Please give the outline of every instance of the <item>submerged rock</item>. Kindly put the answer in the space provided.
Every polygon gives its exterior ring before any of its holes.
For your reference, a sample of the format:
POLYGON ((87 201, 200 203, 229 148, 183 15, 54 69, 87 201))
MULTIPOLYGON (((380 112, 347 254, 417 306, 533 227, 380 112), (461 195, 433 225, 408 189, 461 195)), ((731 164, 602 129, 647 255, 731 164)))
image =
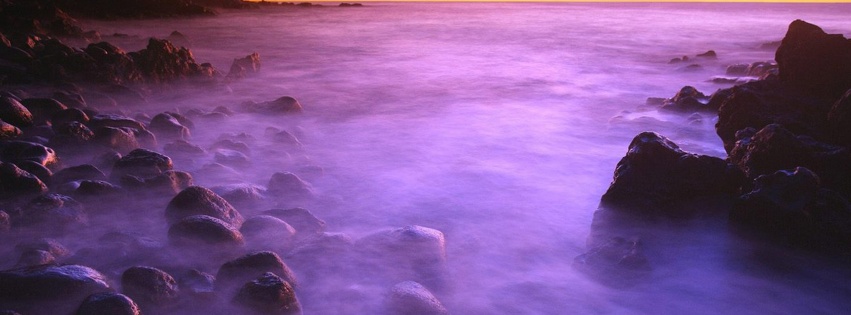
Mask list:
POLYGON ((246 220, 240 229, 248 244, 255 248, 276 250, 289 248, 292 244, 297 231, 286 222, 273 216, 265 215, 259 215, 246 220))
POLYGON ((290 315, 301 314, 301 307, 297 298, 294 290, 290 283, 275 274, 270 272, 266 272, 259 277, 243 285, 233 300, 235 304, 247 310, 252 314, 271 314, 290 315))
POLYGON ((177 283, 173 277, 167 273, 159 269, 145 266, 136 266, 125 270, 121 277, 122 292, 140 304, 147 311, 148 308, 158 309, 172 305, 177 301, 179 292, 177 283))
POLYGON ((284 96, 275 100, 261 103, 249 103, 243 104, 246 110, 250 112, 268 114, 294 114, 303 112, 303 106, 294 98, 289 96, 284 96))
POLYGON ((433 229, 416 225, 379 231, 366 236, 356 241, 355 250, 365 265, 360 271, 377 279, 389 279, 398 281, 406 279, 413 279, 419 282, 425 283, 433 287, 440 287, 444 285, 446 269, 446 246, 443 232, 433 229))
POLYGON ((77 310, 75 315, 141 315, 141 311, 138 305, 131 299, 127 296, 119 293, 111 293, 99 293, 93 294, 86 298, 77 310))
POLYGON ((142 178, 154 177, 161 174, 166 171, 173 170, 173 165, 172 160, 166 156, 156 152, 144 149, 136 149, 119 159, 113 166, 111 177, 113 179, 120 179, 126 175, 130 175, 142 178))
POLYGON ((690 86, 684 86, 672 99, 666 99, 662 104, 661 109, 665 110, 690 112, 693 111, 712 111, 713 109, 705 104, 710 99, 695 88, 690 86))
POLYGON ((28 314, 72 314, 82 302, 91 294, 111 291, 106 278, 100 272, 85 266, 75 265, 55 266, 46 265, 34 267, 10 270, 0 272, 0 309, 13 309, 28 314))
POLYGON ((613 237, 608 241, 592 248, 585 253, 576 257, 573 263, 573 267, 578 270, 607 284, 617 286, 631 285, 637 280, 648 275, 651 270, 649 263, 641 249, 641 243, 636 240, 629 240, 619 237, 613 237))
POLYGON ((281 278, 293 286, 298 286, 293 272, 289 268, 276 253, 269 251, 262 251, 248 254, 231 261, 227 262, 220 267, 216 276, 216 289, 223 292, 228 292, 261 275, 268 272, 273 273, 281 278))
POLYGON ((322 220, 316 217, 313 213, 306 209, 302 208, 292 208, 290 209, 271 209, 263 212, 263 214, 269 215, 280 219, 292 226, 300 237, 307 237, 323 233, 326 229, 326 223, 322 220))
POLYGON ((224 199, 212 191, 206 188, 198 186, 193 186, 185 189, 175 196, 169 203, 166 209, 165 215, 169 222, 175 222, 183 218, 195 215, 207 215, 222 220, 232 226, 239 227, 243 222, 243 216, 224 199))
POLYGON ((444 306, 425 286, 413 281, 405 281, 396 284, 391 288, 388 303, 388 311, 392 314, 431 315, 448 315, 449 311, 444 306))
POLYGON ((204 215, 195 215, 182 218, 171 226, 168 231, 168 238, 171 244, 184 247, 198 247, 202 248, 211 246, 222 247, 219 249, 226 250, 236 247, 240 247, 244 245, 244 240, 242 234, 235 228, 229 224, 219 219, 204 215))
POLYGON ((12 197, 22 197, 36 195, 46 192, 48 188, 41 180, 34 175, 21 169, 12 163, 0 162, 0 199, 4 199, 12 197))

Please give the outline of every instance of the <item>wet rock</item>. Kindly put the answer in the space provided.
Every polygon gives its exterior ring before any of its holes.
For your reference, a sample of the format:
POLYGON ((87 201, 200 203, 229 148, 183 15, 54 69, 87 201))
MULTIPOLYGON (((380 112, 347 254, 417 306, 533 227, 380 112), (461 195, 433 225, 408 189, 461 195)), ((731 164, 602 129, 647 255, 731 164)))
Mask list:
POLYGON ((19 137, 23 134, 21 130, 17 127, 4 121, 0 120, 0 140, 11 140, 19 137))
POLYGON ((87 107, 85 99, 79 94, 62 91, 58 91, 53 93, 52 98, 65 105, 69 107, 79 109, 87 107))
POLYGON ((92 117, 87 125, 94 130, 99 128, 106 127, 120 128, 141 129, 146 129, 144 124, 138 121, 131 118, 119 115, 115 115, 99 114, 92 117))
POLYGON ((790 24, 787 32, 776 52, 775 58, 780 68, 780 80, 786 87, 808 95, 834 100, 851 88, 851 42, 840 34, 827 34, 818 26, 799 20, 795 20, 790 24))
POLYGON ((449 315, 448 311, 438 299, 424 286, 414 281, 405 281, 396 284, 391 288, 388 303, 388 308, 391 314, 431 315, 449 315))
POLYGON ((56 264, 56 258, 50 253, 46 251, 40 250, 27 250, 22 253, 16 266, 21 267, 31 267, 52 264, 56 264))
POLYGON ((757 177, 752 190, 742 195, 729 216, 732 221, 750 230, 757 231, 782 244, 798 246, 811 249, 834 251, 848 253, 851 242, 851 205, 845 198, 830 190, 822 188, 818 176, 808 169, 799 167, 794 169, 778 171, 774 173, 757 177))
POLYGON ((76 183, 76 187, 71 194, 76 199, 87 205, 87 210, 94 212, 106 212, 122 202, 126 202, 127 194, 124 188, 102 180, 83 180, 76 183))
POLYGON ((72 181, 87 180, 106 180, 106 175, 101 170, 94 166, 89 164, 83 164, 62 169, 55 173, 51 178, 51 186, 58 186, 72 181))
POLYGON ((326 229, 326 223, 314 215, 309 210, 302 208, 292 208, 290 209, 273 209, 262 212, 263 214, 272 216, 281 219, 293 227, 300 237, 307 237, 323 233, 326 229))
POLYGON ((25 253, 29 251, 35 251, 33 250, 43 251, 59 259, 68 257, 71 254, 69 250, 61 244, 55 239, 44 238, 33 241, 18 243, 15 247, 16 252, 21 253, 25 253))
POLYGON ((851 144, 851 89, 849 89, 842 97, 833 104, 828 115, 828 122, 832 137, 834 139, 839 143, 846 145, 851 144))
POLYGON ((437 230, 425 227, 413 225, 404 227, 379 231, 368 235, 356 241, 355 249, 364 260, 364 267, 361 272, 372 275, 377 278, 404 279, 412 279, 432 286, 439 287, 443 285, 446 269, 446 245, 443 233, 437 230))
POLYGON ((717 53, 713 50, 709 50, 709 51, 697 55, 697 57, 709 59, 717 59, 717 53))
POLYGON ((260 57, 258 53, 255 52, 243 58, 234 59, 229 72, 226 77, 232 79, 237 79, 242 78, 246 76, 256 74, 260 69, 260 57))
POLYGON ((82 302, 91 294, 111 291, 107 279, 99 272, 86 266, 74 265, 56 266, 45 265, 35 267, 10 270, 0 272, 0 308, 14 309, 27 314, 72 314, 82 302))
POLYGON ((139 148, 140 146, 132 129, 128 128, 103 127, 93 130, 92 141, 110 149, 125 153, 139 148))
POLYGON ((251 149, 245 142, 235 141, 231 139, 221 139, 212 144, 210 149, 213 150, 225 149, 228 150, 237 151, 246 155, 251 155, 251 149))
POLYGON ((297 286, 296 278, 289 268, 276 253, 269 251, 262 251, 248 254, 227 262, 220 267, 216 276, 216 289, 222 292, 229 292, 249 281, 268 272, 274 273, 293 286, 297 286))
POLYGON ((254 206, 264 200, 265 189, 261 186, 243 183, 244 184, 233 184, 213 187, 212 190, 233 205, 238 206, 254 206))
POLYGON ((606 284, 616 286, 626 286, 634 284, 636 281, 647 276, 652 269, 647 259, 641 249, 641 243, 636 240, 629 240, 619 237, 613 237, 609 241, 590 249, 589 251, 575 258, 573 264, 574 268, 606 284))
POLYGON ((243 216, 224 199, 207 188, 197 186, 193 186, 183 190, 170 201, 166 209, 166 217, 169 222, 175 222, 183 218, 195 215, 207 215, 221 220, 232 226, 239 227, 243 222, 243 216))
POLYGON ((751 65, 747 64, 735 64, 733 65, 729 65, 726 69, 725 74, 731 76, 744 76, 748 75, 748 71, 751 65))
POLYGON ((80 203, 68 196, 56 194, 46 194, 35 198, 13 215, 13 222, 16 226, 25 227, 38 227, 47 234, 58 234, 78 228, 82 225, 87 224, 88 218, 86 213, 80 203))
POLYGON ((11 223, 9 214, 7 212, 0 210, 0 234, 4 233, 9 231, 11 227, 11 223))
POLYGON ((160 138, 169 139, 188 139, 191 135, 190 129, 182 124, 172 113, 165 112, 156 115, 151 120, 150 125, 149 123, 150 130, 157 134, 160 138))
POLYGON ((709 98, 695 88, 690 86, 684 86, 672 99, 666 99, 663 103, 661 109, 675 111, 683 111, 687 112, 703 110, 713 110, 705 105, 709 98))
POLYGON ((259 277, 245 284, 238 292, 233 301, 235 304, 247 310, 252 314, 279 314, 284 315, 301 314, 301 307, 296 297, 295 292, 290 283, 275 274, 270 272, 266 272, 259 277))
POLYGON ((623 209, 651 215, 662 214, 675 217, 684 215, 682 208, 669 206, 674 203, 702 196, 729 195, 737 191, 743 179, 739 170, 735 167, 718 158, 684 152, 674 143, 667 138, 652 132, 643 132, 635 137, 629 146, 626 156, 617 164, 613 180, 601 201, 608 205, 615 205, 623 209))
POLYGON ((689 57, 687 56, 684 56, 680 57, 673 58, 667 63, 671 64, 675 64, 685 62, 689 60, 689 57))
POLYGON ((72 122, 77 122, 85 124, 90 120, 89 116, 83 111, 79 109, 75 108, 70 108, 58 112, 51 116, 50 121, 52 126, 57 126, 72 122))
MULTIPOLYGON (((48 144, 49 146, 58 150, 62 153, 81 153, 88 152, 89 145, 95 137, 95 133, 84 124, 76 121, 73 121, 52 126, 55 134, 50 140, 48 144)), ((101 139, 102 143, 109 147, 131 147, 135 144, 123 145, 118 145, 119 141, 113 141, 109 136, 103 137, 104 133, 101 133, 101 139)))
POLYGON ((164 153, 175 156, 186 158, 198 157, 202 156, 207 153, 204 149, 187 141, 183 140, 176 140, 176 141, 166 144, 163 149, 164 153))
POLYGON ((236 247, 240 247, 244 245, 244 241, 243 237, 239 231, 228 223, 216 218, 204 215, 196 215, 185 217, 170 226, 168 233, 168 237, 171 244, 178 246, 190 247, 205 246, 216 246, 225 249, 236 247))
POLYGON ((133 60, 136 62, 137 67, 149 82, 158 84, 165 83, 179 79, 183 79, 191 77, 197 77, 212 76, 214 70, 197 63, 189 50, 183 47, 177 48, 167 40, 162 40, 151 38, 146 48, 132 55, 133 60))
POLYGON ((108 292, 110 293, 99 293, 93 294, 86 298, 77 310, 75 315, 141 315, 141 311, 138 305, 131 299, 127 296, 119 293, 108 292))
POLYGON ((33 117, 33 124, 38 125, 45 124, 49 122, 52 116, 61 111, 67 109, 67 106, 54 99, 48 98, 29 98, 21 101, 21 104, 27 108, 33 117))
POLYGON ((122 292, 138 303, 144 310, 148 307, 159 308, 166 307, 175 303, 178 298, 179 291, 176 280, 169 274, 159 269, 145 266, 136 266, 128 269, 122 274, 121 279, 122 292))
POLYGON ((250 165, 250 158, 243 153, 238 151, 225 149, 215 149, 214 160, 218 163, 234 166, 246 166, 250 165))
POLYGON ((136 149, 121 158, 114 164, 110 177, 114 179, 119 179, 126 175, 130 175, 142 178, 154 177, 161 174, 166 171, 173 170, 173 165, 172 160, 166 156, 156 152, 144 149, 136 149))
POLYGON ((195 269, 191 269, 184 273, 178 278, 178 282, 181 292, 190 294, 197 297, 207 297, 214 298, 215 278, 213 275, 195 269))
POLYGON ((186 172, 169 170, 155 176, 142 179, 134 176, 124 176, 121 181, 123 185, 138 192, 142 192, 154 198, 171 198, 183 190, 190 187, 194 184, 192 175, 186 172))
POLYGON ((36 195, 47 191, 47 186, 39 179, 35 176, 19 168, 14 164, 10 163, 0 162, 0 198, 5 199, 11 197, 16 197, 36 195))
POLYGON ((59 166, 59 158, 53 149, 40 144, 24 141, 0 141, 0 160, 18 164, 27 161, 31 161, 42 165, 48 168, 54 168, 59 166))
POLYGON ((351 263, 356 260, 353 257, 354 241, 350 236, 340 233, 321 233, 299 242, 297 247, 290 251, 286 256, 288 263, 294 269, 299 271, 299 276, 307 283, 317 283, 328 280, 327 273, 341 274, 349 274, 351 268, 358 265, 351 263))
POLYGON ((266 129, 265 134, 269 139, 279 144, 296 147, 300 148, 302 145, 300 141, 291 133, 284 130, 280 130, 276 128, 271 127, 266 129))
POLYGON ((4 96, 0 98, 0 120, 4 121, 17 127, 22 128, 28 127, 33 125, 33 117, 29 110, 17 100, 10 97, 4 96))
POLYGON ((243 104, 246 110, 250 112, 269 114, 292 114, 301 113, 303 109, 302 105, 294 98, 289 96, 285 96, 275 100, 261 103, 249 103, 243 104))
POLYGON ((284 221, 275 217, 267 215, 261 215, 247 219, 240 229, 240 230, 250 247, 261 249, 269 249, 276 250, 289 248, 294 240, 296 234, 296 230, 284 221))
POLYGON ((267 194, 275 198, 292 199, 308 199, 314 196, 313 188, 308 183, 303 181, 296 174, 285 172, 278 172, 273 174, 267 186, 267 194))
POLYGON ((46 183, 50 182, 50 180, 52 173, 48 168, 41 164, 37 162, 29 160, 22 161, 16 162, 16 165, 23 170, 28 172, 34 175, 39 178, 42 182, 46 183))

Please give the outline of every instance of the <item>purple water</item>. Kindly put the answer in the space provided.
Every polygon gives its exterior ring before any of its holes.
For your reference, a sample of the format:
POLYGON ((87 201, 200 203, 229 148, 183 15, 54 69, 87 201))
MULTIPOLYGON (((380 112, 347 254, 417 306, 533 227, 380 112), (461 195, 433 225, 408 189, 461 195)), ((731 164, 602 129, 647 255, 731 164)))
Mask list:
MULTIPOLYGON (((790 21, 801 18, 834 33, 851 34, 851 4, 699 4, 369 3, 364 8, 265 8, 261 10, 225 11, 213 18, 125 22, 84 21, 85 28, 98 30, 103 34, 124 33, 140 37, 114 40, 127 50, 142 49, 146 36, 165 37, 174 30, 185 34, 196 59, 226 71, 232 59, 256 51, 262 56, 261 73, 203 96, 152 98, 152 106, 170 109, 234 107, 246 100, 265 101, 289 94, 303 103, 306 113, 297 119, 237 115, 226 124, 194 132, 193 142, 205 144, 225 132, 245 132, 260 138, 268 126, 301 131, 305 154, 282 158, 274 148, 260 150, 236 181, 264 185, 273 172, 292 169, 306 162, 324 167, 325 176, 311 179, 319 200, 305 206, 328 222, 329 231, 346 233, 356 238, 382 228, 416 224, 441 230, 446 236, 450 289, 434 292, 453 314, 527 314, 648 313, 699 314, 842 313, 851 309, 848 271, 821 263, 810 269, 782 271, 744 260, 758 256, 721 228, 690 221, 660 232, 660 238, 680 239, 680 246, 648 258, 655 269, 649 279, 635 287, 615 289, 598 284, 571 268, 572 259, 583 252, 593 213, 631 139, 640 131, 653 130, 667 136, 689 151, 724 157, 723 147, 712 129, 716 118, 705 113, 699 123, 687 123, 687 115, 661 113, 643 105, 647 97, 672 97, 683 85, 691 85, 708 94, 727 86, 707 82, 713 75, 721 75, 728 64, 773 60, 774 50, 760 49, 762 43, 781 40, 790 21), (702 53, 711 49, 719 54, 718 60, 700 60, 701 71, 681 71, 686 64, 667 64, 671 58, 702 53)), ((338 287, 357 286, 378 300, 384 288, 339 281, 333 274, 317 286, 338 287)), ((336 311, 322 305, 304 304, 305 314, 332 314, 336 311)), ((249 216, 265 209, 239 209, 249 216)), ((199 185, 220 184, 198 177, 199 185)), ((179 165, 175 168, 193 171, 194 165, 179 165)), ((807 261, 789 253, 791 262, 807 261)))

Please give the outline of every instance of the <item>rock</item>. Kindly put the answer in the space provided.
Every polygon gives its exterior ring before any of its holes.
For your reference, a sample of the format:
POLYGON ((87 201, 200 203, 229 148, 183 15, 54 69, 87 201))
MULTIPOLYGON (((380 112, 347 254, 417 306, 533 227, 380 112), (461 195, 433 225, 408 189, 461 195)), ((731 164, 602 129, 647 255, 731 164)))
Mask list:
POLYGON ((748 75, 750 66, 749 64, 735 64, 733 65, 729 65, 726 69, 725 74, 731 76, 744 76, 748 75))
POLYGON ((56 263, 56 259, 53 255, 46 251, 40 250, 27 250, 22 253, 16 266, 21 267, 32 267, 44 265, 51 265, 56 263))
POLYGON ((61 91, 56 91, 52 96, 52 98, 65 105, 72 108, 87 108, 86 103, 82 96, 78 94, 61 91))
POLYGON ((151 308, 155 309, 167 307, 176 303, 179 296, 179 291, 177 283, 173 277, 167 273, 157 268, 142 266, 136 266, 125 270, 121 277, 122 292, 138 303, 144 309, 151 308))
POLYGON ((250 160, 248 156, 241 152, 233 150, 223 149, 215 149, 214 160, 218 163, 226 165, 237 166, 246 166, 250 165, 250 160))
POLYGON ((233 205, 240 206, 240 205, 247 206, 252 206, 257 204, 264 200, 265 189, 261 186, 250 184, 232 184, 213 187, 210 189, 219 195, 233 205))
POLYGON ((827 34, 818 26, 799 20, 795 20, 790 24, 787 32, 776 52, 775 57, 780 69, 779 77, 784 86, 807 95, 834 100, 851 88, 851 42, 840 34, 827 34))
POLYGON ((223 149, 235 151, 239 152, 245 155, 251 155, 251 149, 246 143, 229 139, 222 139, 217 141, 211 145, 210 150, 218 150, 223 149))
POLYGON ((607 242, 590 249, 589 251, 575 258, 573 264, 574 268, 590 276, 607 284, 619 287, 632 285, 638 280, 647 276, 652 269, 647 259, 641 249, 641 243, 636 240, 629 240, 619 237, 613 237, 607 242))
POLYGON ((88 221, 87 215, 80 203, 68 196, 56 194, 46 194, 35 198, 13 215, 13 222, 16 226, 25 227, 36 227, 40 230, 50 234, 58 234, 78 228, 82 225, 86 225, 88 221))
POLYGON ((425 286, 413 281, 405 281, 396 284, 390 291, 388 306, 390 314, 432 315, 445 315, 449 314, 448 310, 442 304, 425 286))
POLYGON ((232 79, 237 79, 242 78, 248 75, 252 75, 260 71, 260 57, 258 53, 255 52, 243 58, 234 59, 229 72, 226 77, 232 79))
POLYGON ((131 299, 127 296, 122 294, 109 292, 110 293, 99 293, 93 294, 86 298, 77 310, 75 315, 141 315, 141 311, 138 305, 131 299))
POLYGON ((5 199, 11 197, 30 196, 43 193, 48 190, 47 186, 39 179, 35 176, 19 168, 14 164, 10 163, 0 162, 0 199, 5 199))
POLYGON ((0 140, 12 140, 21 136, 24 133, 17 127, 4 121, 0 120, 0 140))
POLYGON ((176 48, 172 43, 167 40, 162 40, 151 38, 146 48, 138 52, 131 55, 141 73, 143 74, 148 82, 159 84, 165 83, 179 79, 183 79, 191 77, 198 77, 211 76, 214 70, 210 68, 196 63, 190 51, 184 47, 176 48))
POLYGON ((59 164, 59 158, 53 149, 40 144, 24 141, 0 141, 0 160, 18 164, 27 161, 31 161, 42 165, 48 168, 56 168, 59 164))
POLYGON ((247 310, 252 314, 280 314, 282 315, 301 314, 301 307, 295 294, 293 287, 285 280, 271 272, 266 272, 259 277, 243 285, 233 300, 235 304, 247 310))
POLYGON ((51 171, 43 165, 37 162, 29 160, 21 161, 17 162, 15 164, 23 170, 28 172, 34 175, 44 182, 46 183, 49 182, 52 175, 51 171))
POLYGON ((273 174, 267 186, 267 194, 276 197, 274 198, 293 199, 308 199, 314 196, 313 188, 307 183, 303 181, 295 174, 286 172, 278 172, 273 174))
POLYGON ((81 165, 65 168, 58 171, 51 178, 51 186, 58 186, 72 181, 87 180, 106 180, 106 175, 94 165, 86 164, 81 165))
POLYGON ((77 122, 85 124, 90 120, 89 116, 83 111, 79 109, 75 108, 69 108, 58 112, 51 116, 50 120, 51 126, 56 126, 72 122, 77 122))
POLYGON ((446 245, 443 233, 437 230, 425 227, 413 225, 404 227, 379 231, 368 235, 356 241, 355 249, 364 260, 365 265, 360 271, 367 275, 371 275, 376 278, 388 277, 392 279, 413 279, 437 287, 442 286, 446 270, 446 245))
MULTIPOLYGON (((94 143, 95 133, 84 124, 76 121, 69 122, 55 125, 52 128, 55 134, 50 140, 48 145, 63 153, 67 153, 80 154, 88 152, 89 144, 94 143)), ((138 146, 134 139, 128 140, 129 144, 122 144, 121 140, 101 132, 100 137, 101 143, 109 147, 128 148, 138 146)))
POLYGON ((354 241, 350 236, 340 233, 321 233, 305 239, 295 248, 288 253, 286 257, 289 265, 295 269, 300 271, 299 276, 304 278, 307 283, 314 283, 329 280, 326 275, 329 273, 338 274, 349 274, 352 267, 356 267, 355 260, 353 256, 354 241))
POLYGON ((616 168, 613 180, 601 201, 603 204, 615 206, 622 209, 652 215, 662 214, 677 217, 686 214, 679 212, 685 209, 670 206, 678 202, 702 196, 729 195, 736 192, 742 181, 741 173, 737 168, 718 158, 684 152, 674 143, 665 137, 652 132, 643 132, 635 137, 629 146, 626 156, 620 160, 616 168))
POLYGON ((163 152, 171 156, 176 156, 184 158, 190 158, 203 156, 207 152, 199 146, 193 144, 184 140, 174 140, 176 141, 164 145, 163 152))
POLYGON ((296 234, 296 230, 284 221, 275 217, 267 215, 259 215, 246 220, 240 229, 240 231, 246 239, 247 243, 252 247, 260 249, 271 249, 275 250, 282 249, 286 249, 291 246, 296 234))
POLYGON ((849 89, 841 98, 834 103, 829 112, 827 118, 829 127, 831 134, 831 138, 839 143, 847 146, 851 144, 851 89, 849 89))
POLYGON ((251 103, 243 104, 247 111, 251 112, 267 114, 294 114, 303 112, 303 106, 294 98, 289 96, 284 96, 275 100, 262 103, 251 103))
POLYGON ((709 98, 695 88, 690 86, 685 86, 672 98, 664 101, 662 105, 661 109, 665 110, 680 111, 684 111, 688 112, 702 110, 713 110, 705 105, 709 98))
POLYGON ((87 209, 93 212, 106 212, 112 209, 116 206, 126 201, 127 193, 122 187, 114 185, 108 182, 100 180, 84 180, 76 182, 77 186, 71 194, 74 198, 88 205, 87 209))
POLYGON ((782 170, 771 174, 758 177, 754 181, 754 188, 741 196, 730 215, 730 220, 747 229, 757 231, 782 244, 812 249, 848 253, 851 242, 851 206, 846 199, 832 191, 821 188, 820 181, 816 174, 805 168, 798 167, 792 170, 782 170))
POLYGON ((9 214, 7 212, 0 210, 0 234, 2 234, 9 231, 11 227, 11 223, 9 214))
POLYGON ((271 140, 279 144, 301 148, 302 146, 301 142, 292 134, 284 130, 279 130, 270 127, 266 129, 265 135, 271 140))
POLYGON ((149 123, 150 130, 157 134, 160 138, 171 139, 188 139, 191 135, 189 128, 180 123, 177 118, 172 115, 172 113, 164 112, 153 117, 150 124, 149 123))
POLYGON ((205 248, 210 246, 214 246, 225 250, 236 247, 240 247, 244 245, 244 239, 240 232, 235 228, 222 220, 212 217, 204 215, 196 215, 183 218, 171 225, 168 231, 168 237, 171 244, 184 247, 198 247, 205 248))
POLYGON ((177 279, 181 292, 192 294, 193 296, 197 296, 215 298, 214 290, 215 286, 215 278, 213 275, 194 269, 190 269, 177 279))
POLYGON ((51 117, 57 113, 66 109, 67 109, 67 106, 54 99, 48 98, 29 98, 21 101, 21 104, 27 108, 32 115, 34 124, 39 125, 44 124, 49 122, 51 117))
POLYGON ((307 237, 323 233, 326 229, 326 223, 312 214, 309 210, 302 208, 292 208, 290 209, 273 209, 262 212, 263 214, 272 216, 280 219, 292 226, 300 237, 307 237))
POLYGON ((243 222, 243 216, 224 199, 207 188, 197 186, 193 186, 185 189, 175 196, 169 203, 166 209, 166 217, 168 221, 172 223, 187 217, 195 215, 207 215, 222 220, 228 224, 238 228, 243 222))
POLYGON ((123 116, 119 115, 110 115, 101 114, 92 116, 88 124, 89 127, 94 130, 104 127, 123 128, 128 128, 136 130, 142 130, 146 129, 143 123, 128 117, 123 116))
POLYGON ((22 128, 28 127, 34 125, 33 116, 29 110, 16 99, 4 96, 0 98, 0 120, 4 121, 17 127, 22 128))
POLYGON ((172 198, 181 191, 193 185, 193 179, 191 175, 186 172, 169 170, 155 176, 142 179, 134 176, 124 176, 121 181, 122 185, 138 192, 144 193, 152 198, 172 198))
POLYGON ((130 175, 142 178, 154 177, 173 169, 173 164, 171 158, 156 152, 144 149, 135 149, 118 160, 114 165, 110 177, 114 179, 119 179, 126 175, 130 175))
POLYGON ((717 59, 717 53, 713 50, 709 50, 709 51, 697 55, 697 57, 711 59, 717 59))
POLYGON ((220 267, 216 276, 216 290, 223 292, 228 292, 233 291, 244 283, 249 281, 268 272, 274 273, 293 286, 297 286, 297 282, 292 272, 276 253, 269 251, 261 251, 247 254, 231 261, 227 262, 220 267))
POLYGON ((48 265, 10 270, 0 272, 0 309, 6 308, 17 310, 26 314, 72 314, 82 302, 91 294, 111 291, 107 279, 99 272, 88 267, 77 265, 54 266, 48 265))
POLYGON ((15 251, 22 254, 27 252, 36 250, 45 252, 56 258, 62 259, 67 257, 70 255, 70 251, 56 240, 48 238, 43 238, 34 241, 18 243, 15 247, 15 251))
POLYGON ((92 141, 110 149, 125 153, 139 148, 140 146, 132 129, 128 128, 100 127, 102 128, 95 129, 92 137, 92 141))

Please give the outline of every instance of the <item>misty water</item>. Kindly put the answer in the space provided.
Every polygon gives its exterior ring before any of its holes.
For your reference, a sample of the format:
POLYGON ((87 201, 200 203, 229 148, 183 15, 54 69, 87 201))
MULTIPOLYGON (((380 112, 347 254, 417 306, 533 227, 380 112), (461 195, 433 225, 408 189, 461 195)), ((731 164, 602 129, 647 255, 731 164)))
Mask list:
MULTIPOLYGON (((443 231, 446 239, 448 285, 433 292, 453 314, 700 313, 768 314, 773 313, 838 313, 851 309, 850 272, 823 262, 812 262, 812 268, 798 268, 810 262, 794 253, 772 253, 769 257, 788 257, 790 264, 760 261, 758 251, 734 237, 721 226, 692 221, 676 223, 655 237, 676 245, 647 251, 653 270, 645 281, 623 289, 602 285, 571 268, 574 257, 584 252, 594 211, 632 137, 644 130, 658 131, 688 151, 724 157, 724 150, 714 131, 715 116, 662 113, 645 104, 647 97, 671 97, 684 85, 693 85, 707 95, 724 86, 707 81, 731 64, 773 60, 774 50, 759 47, 782 38, 790 21, 802 18, 832 33, 851 34, 851 5, 683 4, 474 4, 372 3, 360 8, 314 8, 268 7, 261 10, 226 11, 209 18, 132 21, 83 21, 86 29, 96 29, 127 51, 142 49, 148 36, 163 38, 175 30, 185 34, 195 58, 226 72, 231 60, 258 51, 263 64, 259 74, 203 94, 151 96, 151 108, 169 109, 210 108, 222 105, 237 109, 242 101, 267 101, 286 95, 295 97, 306 109, 299 117, 261 117, 239 114, 222 123, 199 123, 191 141, 205 146, 224 133, 248 133, 258 140, 252 144, 252 163, 228 178, 208 178, 194 171, 201 165, 176 163, 176 169, 192 171, 198 185, 211 186, 236 182, 265 185, 273 172, 298 171, 303 164, 323 167, 323 176, 303 176, 317 192, 314 201, 283 205, 279 200, 240 211, 247 217, 273 207, 304 206, 328 223, 328 232, 344 233, 355 239, 384 228, 418 225, 443 231), (288 130, 300 137, 304 150, 287 155, 262 141, 267 126, 288 130), (711 51, 718 52, 718 60, 696 59, 686 64, 668 64, 671 58, 711 51), (698 71, 682 69, 693 62, 703 65, 698 71), (131 35, 121 38, 107 36, 115 32, 131 35)), ((351 275, 326 274, 320 282, 303 284, 299 293, 305 314, 334 314, 335 289, 353 287, 368 292, 365 299, 379 299, 390 283, 358 283, 351 275)))

